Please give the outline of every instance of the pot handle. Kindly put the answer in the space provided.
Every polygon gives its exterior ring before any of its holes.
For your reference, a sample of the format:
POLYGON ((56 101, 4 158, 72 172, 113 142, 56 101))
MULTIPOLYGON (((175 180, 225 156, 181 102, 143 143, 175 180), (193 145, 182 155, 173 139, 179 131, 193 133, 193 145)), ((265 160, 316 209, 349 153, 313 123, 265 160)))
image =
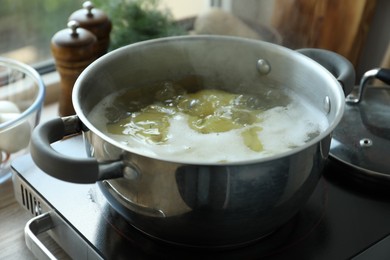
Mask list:
POLYGON ((56 118, 38 125, 34 130, 32 134, 30 152, 33 160, 37 166, 50 176, 66 181, 76 183, 93 183, 105 179, 109 179, 123 177, 124 164, 122 161, 106 162, 102 163, 93 158, 77 158, 65 155, 58 152, 52 148, 51 143, 62 140, 66 137, 81 133, 82 129, 82 124, 77 115, 68 117, 56 118))
POLYGON ((347 96, 351 92, 354 87, 355 83, 355 71, 353 66, 350 61, 349 61, 344 57, 332 51, 322 49, 308 48, 303 48, 296 51, 314 60, 324 67, 330 72, 331 72, 336 79, 341 83, 345 96, 347 96))

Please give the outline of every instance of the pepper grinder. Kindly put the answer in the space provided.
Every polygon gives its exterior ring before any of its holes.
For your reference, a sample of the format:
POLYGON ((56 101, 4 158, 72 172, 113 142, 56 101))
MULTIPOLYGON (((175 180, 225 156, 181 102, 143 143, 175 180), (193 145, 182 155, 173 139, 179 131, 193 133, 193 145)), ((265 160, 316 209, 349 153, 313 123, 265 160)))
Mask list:
POLYGON ((99 57, 106 54, 109 46, 110 38, 110 34, 112 27, 112 23, 104 12, 94 7, 91 1, 87 1, 83 3, 83 9, 78 10, 70 15, 69 20, 73 20, 78 22, 81 28, 88 30, 94 34, 97 38, 98 43, 96 45, 98 56, 99 57))
POLYGON ((97 58, 96 47, 97 40, 95 35, 88 31, 82 28, 79 28, 79 24, 75 21, 69 21, 67 25, 69 27, 56 33, 51 40, 51 52, 55 59, 56 68, 60 75, 60 85, 61 87, 59 101, 59 112, 60 116, 66 116, 75 114, 74 108, 72 102, 72 92, 75 81, 84 69, 97 58))

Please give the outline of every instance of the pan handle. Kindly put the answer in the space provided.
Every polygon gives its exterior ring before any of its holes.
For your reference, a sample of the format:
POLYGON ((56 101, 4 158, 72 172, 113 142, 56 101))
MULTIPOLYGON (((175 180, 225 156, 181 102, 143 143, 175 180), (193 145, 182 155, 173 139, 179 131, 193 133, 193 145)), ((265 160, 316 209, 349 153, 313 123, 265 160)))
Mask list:
POLYGON ((350 61, 349 61, 344 57, 334 52, 328 50, 311 48, 303 48, 296 51, 314 60, 324 67, 330 72, 332 73, 335 78, 339 81, 342 86, 345 96, 346 96, 351 92, 354 87, 355 83, 355 71, 353 66, 350 61))
POLYGON ((358 92, 355 94, 357 95, 353 94, 347 96, 346 102, 350 104, 358 104, 362 101, 363 97, 366 87, 368 81, 372 79, 376 78, 380 80, 389 85, 390 85, 390 69, 382 68, 374 68, 364 73, 362 77, 360 82, 358 92))
POLYGON ((93 158, 77 158, 65 155, 58 152, 52 148, 51 144, 64 138, 76 134, 81 133, 82 129, 82 124, 77 115, 66 117, 53 119, 38 125, 34 130, 32 134, 30 151, 33 160, 37 166, 50 176, 66 181, 76 183, 93 183, 105 179, 109 179, 123 177, 125 167, 123 161, 105 162, 99 162, 93 158))

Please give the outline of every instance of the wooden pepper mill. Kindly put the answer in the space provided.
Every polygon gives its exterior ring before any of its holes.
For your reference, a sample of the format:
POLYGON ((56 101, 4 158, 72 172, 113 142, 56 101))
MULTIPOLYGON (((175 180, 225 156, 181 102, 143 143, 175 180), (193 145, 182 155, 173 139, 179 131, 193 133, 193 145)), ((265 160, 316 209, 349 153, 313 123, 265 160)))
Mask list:
POLYGON ((60 75, 60 82, 61 88, 59 100, 59 112, 60 116, 66 116, 75 114, 74 108, 72 102, 72 92, 74 83, 83 70, 97 58, 96 48, 97 38, 89 31, 79 27, 79 24, 75 21, 68 21, 68 28, 58 32, 52 37, 51 44, 51 50, 54 57, 57 70, 60 75))
POLYGON ((109 46, 110 38, 110 34, 112 27, 112 23, 104 12, 94 7, 91 1, 87 1, 83 3, 83 9, 78 10, 71 14, 69 18, 69 21, 73 20, 78 22, 81 28, 86 29, 94 34, 97 38, 98 43, 97 44, 97 49, 98 57, 102 56, 102 55, 106 54, 109 46))

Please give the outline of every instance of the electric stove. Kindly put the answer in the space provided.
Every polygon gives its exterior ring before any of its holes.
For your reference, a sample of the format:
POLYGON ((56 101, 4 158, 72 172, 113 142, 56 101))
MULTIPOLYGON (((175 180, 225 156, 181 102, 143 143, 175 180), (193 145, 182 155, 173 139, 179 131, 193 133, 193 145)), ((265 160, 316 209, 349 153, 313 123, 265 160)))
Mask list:
MULTIPOLYGON (((355 259, 390 259, 390 195, 387 191, 387 184, 380 181, 376 183, 370 180, 351 178, 353 169, 330 159, 316 188, 306 205, 290 221, 268 236, 241 247, 228 249, 198 249, 172 245, 149 237, 132 226, 110 206, 96 184, 76 184, 64 182, 47 175, 35 166, 29 154, 15 159, 12 164, 14 188, 16 198, 20 204, 34 216, 27 224, 25 229, 27 245, 38 258, 55 258, 36 237, 38 233, 47 232, 66 252, 73 259, 239 259, 355 259)), ((59 152, 77 157, 85 156, 82 137, 77 136, 52 144, 59 152)))

